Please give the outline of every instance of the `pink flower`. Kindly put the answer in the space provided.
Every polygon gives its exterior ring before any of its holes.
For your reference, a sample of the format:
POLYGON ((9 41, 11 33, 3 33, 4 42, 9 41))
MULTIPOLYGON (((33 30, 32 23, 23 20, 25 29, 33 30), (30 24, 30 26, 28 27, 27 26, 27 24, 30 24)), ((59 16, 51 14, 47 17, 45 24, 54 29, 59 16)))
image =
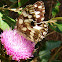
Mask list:
POLYGON ((4 31, 1 35, 1 42, 4 46, 5 50, 6 48, 7 55, 8 55, 12 56, 12 60, 16 60, 19 61, 21 59, 27 59, 33 56, 32 52, 34 51, 35 45, 34 43, 29 40, 24 36, 21 34, 21 35, 15 30, 11 30, 7 31, 8 30, 4 31))

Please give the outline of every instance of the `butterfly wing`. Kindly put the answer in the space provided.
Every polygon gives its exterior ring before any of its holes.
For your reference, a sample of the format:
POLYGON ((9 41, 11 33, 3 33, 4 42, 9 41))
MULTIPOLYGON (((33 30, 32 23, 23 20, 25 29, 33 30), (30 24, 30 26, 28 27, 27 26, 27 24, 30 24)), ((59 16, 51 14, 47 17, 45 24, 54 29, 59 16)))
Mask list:
POLYGON ((46 36, 48 29, 48 24, 42 20, 44 20, 45 9, 44 4, 42 1, 38 1, 32 5, 28 5, 26 6, 17 20, 16 26, 18 27, 16 27, 18 31, 20 31, 22 33, 32 41, 36 43, 36 42, 40 41, 46 36))

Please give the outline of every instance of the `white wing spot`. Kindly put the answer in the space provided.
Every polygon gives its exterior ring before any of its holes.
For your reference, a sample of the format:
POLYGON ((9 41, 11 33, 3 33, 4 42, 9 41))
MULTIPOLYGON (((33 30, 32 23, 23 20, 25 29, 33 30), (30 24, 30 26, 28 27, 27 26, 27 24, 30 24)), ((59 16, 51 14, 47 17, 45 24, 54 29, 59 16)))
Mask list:
POLYGON ((31 35, 34 36, 34 33, 30 32, 31 35))
POLYGON ((40 30, 41 28, 42 27, 35 25, 37 26, 32 27, 35 29, 40 30))
POLYGON ((45 28, 46 31, 49 31, 47 30, 49 29, 45 28))
POLYGON ((16 20, 17 21, 18 21, 17 17, 16 20))
POLYGON ((32 20, 34 19, 29 19, 30 22, 34 21, 32 20))
POLYGON ((34 15, 37 17, 35 18, 39 18, 41 16, 39 15, 34 15))
POLYGON ((42 7, 43 6, 39 6, 37 7, 41 9, 42 7))
POLYGON ((29 20, 27 19, 25 19, 24 22, 29 22, 29 20))
POLYGON ((41 20, 44 20, 44 18, 41 18, 41 20))
POLYGON ((30 35, 31 40, 33 41, 34 40, 32 36, 30 35))
POLYGON ((26 27, 30 30, 32 30, 32 28, 30 27, 26 27))
POLYGON ((35 13, 36 15, 40 13, 40 11, 35 11, 35 13))
POLYGON ((43 32, 43 35, 46 35, 47 33, 48 32, 43 32))
POLYGON ((47 25, 44 25, 44 27, 47 27, 47 25))
POLYGON ((34 7, 37 7, 37 4, 35 4, 34 7))
POLYGON ((19 19, 19 24, 22 24, 23 22, 23 20, 21 19, 19 19))
POLYGON ((43 38, 45 37, 41 35, 42 40, 43 38))
POLYGON ((45 10, 41 11, 44 12, 45 12, 45 10))
POLYGON ((32 18, 32 16, 30 15, 28 15, 28 18, 32 18))
POLYGON ((34 33, 36 32, 32 29, 31 32, 34 33))
POLYGON ((25 27, 21 29, 24 31, 26 31, 28 29, 25 27))

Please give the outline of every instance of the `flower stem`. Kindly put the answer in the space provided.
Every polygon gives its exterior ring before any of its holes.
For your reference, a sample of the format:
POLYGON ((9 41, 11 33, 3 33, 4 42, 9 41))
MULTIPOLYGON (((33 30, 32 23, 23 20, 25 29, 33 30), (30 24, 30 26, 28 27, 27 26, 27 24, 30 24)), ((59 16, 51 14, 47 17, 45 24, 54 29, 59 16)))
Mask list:
POLYGON ((18 0, 18 5, 20 8, 21 4, 20 0, 18 0))
POLYGON ((51 58, 49 61, 50 62, 53 60, 54 60, 55 57, 62 48, 62 45, 57 51, 51 58))
POLYGON ((62 17, 55 17, 57 18, 52 18, 52 20, 62 20, 62 17))
POLYGON ((0 10, 5 11, 3 10, 8 10, 16 12, 18 12, 22 10, 22 8, 16 8, 12 9, 8 7, 9 8, 0 7, 0 10))

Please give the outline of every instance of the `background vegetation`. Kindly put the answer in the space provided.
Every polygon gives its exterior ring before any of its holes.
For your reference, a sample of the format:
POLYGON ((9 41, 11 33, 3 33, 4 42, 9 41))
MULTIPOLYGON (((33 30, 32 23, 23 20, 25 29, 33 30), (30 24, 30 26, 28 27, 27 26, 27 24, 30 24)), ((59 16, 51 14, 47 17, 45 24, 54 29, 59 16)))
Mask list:
MULTIPOLYGON (((25 61, 21 60, 21 62, 62 62, 62 4, 61 6, 62 2, 61 0, 42 0, 45 4, 45 9, 46 7, 45 11, 46 10, 45 16, 45 20, 48 21, 49 28, 48 31, 49 31, 45 39, 44 38, 41 42, 37 43, 36 48, 37 49, 35 53, 34 52, 34 57, 32 59, 24 60, 25 61), (55 22, 56 21, 58 22, 55 22)), ((36 1, 40 1, 38 0, 0 0, 0 32, 4 32, 2 31, 8 29, 11 27, 13 29, 16 23, 16 19, 21 13, 21 7, 23 7, 23 9, 26 5, 35 3, 36 1)), ((11 56, 10 58, 7 54, 6 56, 5 49, 3 52, 3 46, 1 45, 1 41, 0 44, 0 61, 5 62, 18 62, 16 61, 11 60, 11 56)))

